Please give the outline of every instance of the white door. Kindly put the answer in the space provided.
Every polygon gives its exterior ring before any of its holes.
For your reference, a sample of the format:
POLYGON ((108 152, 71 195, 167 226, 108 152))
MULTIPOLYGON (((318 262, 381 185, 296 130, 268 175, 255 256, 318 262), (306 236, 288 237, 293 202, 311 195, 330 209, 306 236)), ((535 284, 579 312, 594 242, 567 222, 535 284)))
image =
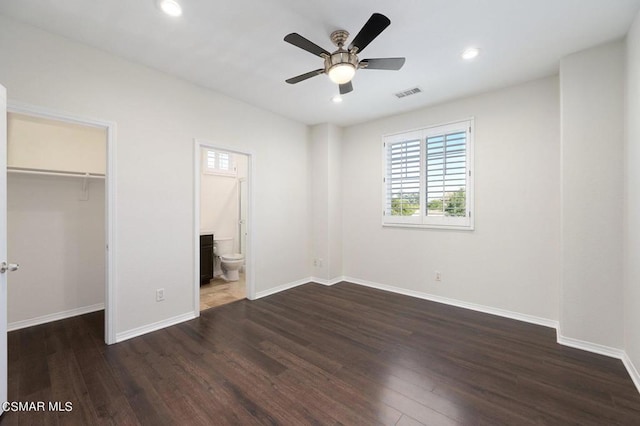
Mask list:
MULTIPOLYGON (((0 404, 7 402, 8 382, 7 343, 7 260, 7 175, 6 169, 7 157, 7 125, 6 102, 6 89, 0 85, 0 404)), ((4 411, 0 406, 0 415, 4 411)))

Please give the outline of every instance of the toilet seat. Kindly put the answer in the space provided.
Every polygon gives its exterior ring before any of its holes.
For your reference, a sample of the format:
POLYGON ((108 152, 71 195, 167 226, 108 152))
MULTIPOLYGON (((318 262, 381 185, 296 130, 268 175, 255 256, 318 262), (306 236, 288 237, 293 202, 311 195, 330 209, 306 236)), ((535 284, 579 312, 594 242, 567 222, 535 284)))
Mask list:
POLYGON ((244 259, 244 255, 235 253, 233 254, 221 255, 220 257, 222 261, 226 262, 230 262, 241 261, 244 259))

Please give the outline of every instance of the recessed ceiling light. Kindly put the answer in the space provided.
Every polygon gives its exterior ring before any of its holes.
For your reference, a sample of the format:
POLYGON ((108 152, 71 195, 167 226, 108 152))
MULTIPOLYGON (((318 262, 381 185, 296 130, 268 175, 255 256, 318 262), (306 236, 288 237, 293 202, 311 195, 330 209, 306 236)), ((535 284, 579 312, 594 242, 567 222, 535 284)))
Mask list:
POLYGON ((335 103, 341 103, 343 100, 342 96, 338 95, 334 95, 331 99, 332 102, 335 103))
POLYGON ((469 47, 462 52, 461 57, 466 60, 471 60, 475 58, 479 55, 480 51, 481 50, 475 47, 469 47))
POLYGON ((179 3, 174 0, 159 0, 158 5, 162 11, 168 15, 173 17, 177 17, 182 15, 182 8, 179 3))

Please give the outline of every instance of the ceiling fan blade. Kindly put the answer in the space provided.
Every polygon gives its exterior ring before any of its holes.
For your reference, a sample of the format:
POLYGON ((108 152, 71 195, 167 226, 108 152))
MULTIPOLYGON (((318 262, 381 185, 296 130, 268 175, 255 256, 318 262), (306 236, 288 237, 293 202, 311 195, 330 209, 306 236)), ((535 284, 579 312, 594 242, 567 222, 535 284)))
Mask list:
POLYGON ((401 69, 405 62, 405 58, 375 58, 371 59, 364 59, 360 61, 360 67, 364 69, 394 70, 397 70, 401 69))
POLYGON ((353 86, 351 81, 348 82, 343 84, 340 84, 339 87, 339 91, 341 95, 343 95, 353 91, 353 86))
POLYGON ((305 80, 323 73, 325 69, 316 69, 318 70, 311 71, 301 75, 287 79, 286 82, 290 84, 295 84, 305 80))
POLYGON ((348 50, 351 51, 355 49, 352 53, 360 52, 385 29, 391 24, 390 20, 385 16, 378 13, 374 13, 365 24, 363 27, 350 44, 348 50))
POLYGON ((309 52, 313 54, 321 57, 324 55, 330 55, 330 53, 324 49, 300 35, 296 33, 291 33, 284 37, 284 41, 309 52))

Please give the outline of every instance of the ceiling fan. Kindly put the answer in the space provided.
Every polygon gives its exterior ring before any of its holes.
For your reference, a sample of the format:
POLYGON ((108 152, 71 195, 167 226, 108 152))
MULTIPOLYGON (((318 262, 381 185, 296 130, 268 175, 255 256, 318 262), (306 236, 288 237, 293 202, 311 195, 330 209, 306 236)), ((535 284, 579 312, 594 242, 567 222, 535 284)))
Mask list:
POLYGON ((327 74, 332 81, 339 85, 340 94, 345 94, 353 91, 352 79, 357 69, 399 70, 405 64, 405 58, 387 58, 359 59, 357 54, 363 51, 366 46, 385 30, 391 23, 387 17, 379 13, 374 13, 346 49, 344 47, 349 34, 346 30, 336 30, 330 34, 331 41, 339 48, 331 53, 296 33, 291 33, 284 37, 285 41, 324 59, 324 67, 286 80, 290 84, 295 84, 321 74, 327 74))

